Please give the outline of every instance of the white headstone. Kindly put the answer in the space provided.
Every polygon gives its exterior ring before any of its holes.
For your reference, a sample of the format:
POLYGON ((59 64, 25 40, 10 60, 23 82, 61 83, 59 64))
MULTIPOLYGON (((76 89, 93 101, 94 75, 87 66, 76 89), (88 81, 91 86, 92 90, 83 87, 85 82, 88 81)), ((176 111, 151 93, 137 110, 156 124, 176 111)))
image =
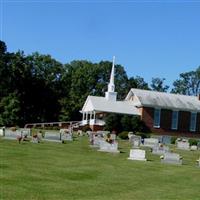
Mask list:
POLYGON ((189 150, 190 149, 190 145, 188 141, 177 141, 177 148, 180 149, 185 150, 189 150))
POLYGON ((4 130, 2 129, 0 129, 0 136, 4 136, 4 130))
POLYGON ((196 160, 199 167, 200 167, 200 158, 197 160, 196 160))
POLYGON ((64 133, 62 134, 61 135, 61 140, 64 141, 73 141, 72 134, 68 133, 64 133))
POLYGON ((107 141, 102 140, 101 142, 100 140, 100 147, 99 151, 107 152, 114 153, 119 153, 118 147, 118 143, 117 142, 111 143, 105 142, 107 141))
POLYGON ((78 136, 83 136, 83 131, 82 130, 78 130, 77 132, 78 136))
POLYGON ((145 154, 145 150, 137 149, 131 149, 130 152, 129 158, 127 159, 132 160, 146 161, 145 154))
POLYGON ((161 157, 161 162, 164 163, 177 164, 181 165, 182 163, 182 158, 179 154, 175 153, 168 152, 166 153, 162 156, 161 157))
POLYGON ((116 140, 116 134, 112 134, 114 133, 110 134, 110 139, 112 140, 116 140))
POLYGON ((133 133, 133 132, 129 132, 128 135, 129 141, 134 134, 133 133))
POLYGON ((133 135, 131 135, 129 140, 130 140, 131 143, 133 148, 139 148, 139 147, 141 143, 141 136, 133 135))
POLYGON ((159 144, 158 146, 154 146, 152 150, 152 152, 153 154, 162 155, 165 153, 169 152, 169 147, 167 146, 162 145, 164 144, 159 144))
POLYGON ((190 148, 191 151, 194 151, 198 149, 199 148, 195 145, 192 145, 190 148))
POLYGON ((145 138, 144 141, 144 146, 150 147, 153 148, 153 147, 158 145, 159 144, 159 140, 156 138, 145 138))
POLYGON ((55 142, 61 142, 61 136, 59 132, 52 132, 54 131, 50 132, 46 131, 48 132, 45 132, 44 136, 44 140, 55 142))
POLYGON ((18 139, 16 138, 27 136, 28 138, 31 134, 31 130, 28 128, 21 128, 14 130, 13 130, 9 128, 7 128, 6 130, 5 128, 4 137, 6 139, 18 139))

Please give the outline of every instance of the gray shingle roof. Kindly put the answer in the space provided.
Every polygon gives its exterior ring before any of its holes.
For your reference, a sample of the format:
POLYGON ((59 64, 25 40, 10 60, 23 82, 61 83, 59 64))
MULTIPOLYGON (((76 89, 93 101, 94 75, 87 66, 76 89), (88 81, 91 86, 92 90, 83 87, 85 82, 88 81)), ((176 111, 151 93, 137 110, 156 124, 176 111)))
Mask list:
POLYGON ((133 115, 140 115, 139 111, 138 110, 134 105, 133 102, 129 101, 110 101, 105 98, 106 97, 89 96, 88 97, 82 109, 82 111, 96 111, 112 113, 128 114, 133 115))
POLYGON ((198 97, 194 96, 190 96, 175 94, 160 92, 146 90, 138 89, 131 89, 129 93, 126 98, 126 100, 130 99, 131 96, 134 95, 137 97, 141 105, 139 106, 157 107, 169 109, 173 109, 198 112, 200 111, 200 100, 198 100, 198 97))

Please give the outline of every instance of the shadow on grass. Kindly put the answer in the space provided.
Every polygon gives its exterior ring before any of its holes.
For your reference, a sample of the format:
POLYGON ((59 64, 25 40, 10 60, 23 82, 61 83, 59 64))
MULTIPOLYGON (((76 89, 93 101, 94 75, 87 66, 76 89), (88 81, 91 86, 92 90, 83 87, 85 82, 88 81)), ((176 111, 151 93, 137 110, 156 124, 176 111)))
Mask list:
POLYGON ((120 153, 125 154, 123 153, 128 153, 125 151, 121 151, 120 149, 120 153))

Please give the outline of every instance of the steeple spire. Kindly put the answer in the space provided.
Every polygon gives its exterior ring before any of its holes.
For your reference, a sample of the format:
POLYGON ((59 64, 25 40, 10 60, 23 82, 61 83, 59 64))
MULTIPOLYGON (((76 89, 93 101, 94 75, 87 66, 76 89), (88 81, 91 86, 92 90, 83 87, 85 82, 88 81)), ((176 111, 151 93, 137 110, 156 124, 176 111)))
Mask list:
POLYGON ((113 56, 112 71, 111 69, 110 81, 108 85, 108 92, 114 92, 115 90, 114 78, 115 70, 115 56, 113 56))
POLYGON ((115 93, 114 75, 115 77, 115 56, 113 56, 112 70, 111 71, 110 77, 110 81, 108 85, 108 91, 106 93, 105 98, 108 100, 112 101, 116 101, 117 93, 116 91, 115 93))

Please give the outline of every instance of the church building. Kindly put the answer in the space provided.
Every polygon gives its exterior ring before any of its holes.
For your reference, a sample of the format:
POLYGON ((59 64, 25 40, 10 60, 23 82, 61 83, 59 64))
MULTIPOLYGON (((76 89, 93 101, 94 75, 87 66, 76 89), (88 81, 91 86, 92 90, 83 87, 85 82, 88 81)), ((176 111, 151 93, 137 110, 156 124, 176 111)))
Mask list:
POLYGON ((81 111, 82 113, 82 125, 89 125, 92 130, 102 130, 105 124, 104 118, 107 113, 112 113, 129 115, 140 116, 141 120, 145 123, 146 127, 153 133, 158 134, 174 135, 194 137, 200 137, 200 96, 190 96, 160 92, 132 88, 129 92, 126 97, 123 101, 117 101, 117 92, 115 92, 114 75, 115 68, 114 63, 115 58, 113 58, 113 63, 107 92, 105 93, 105 97, 88 96, 81 111))

